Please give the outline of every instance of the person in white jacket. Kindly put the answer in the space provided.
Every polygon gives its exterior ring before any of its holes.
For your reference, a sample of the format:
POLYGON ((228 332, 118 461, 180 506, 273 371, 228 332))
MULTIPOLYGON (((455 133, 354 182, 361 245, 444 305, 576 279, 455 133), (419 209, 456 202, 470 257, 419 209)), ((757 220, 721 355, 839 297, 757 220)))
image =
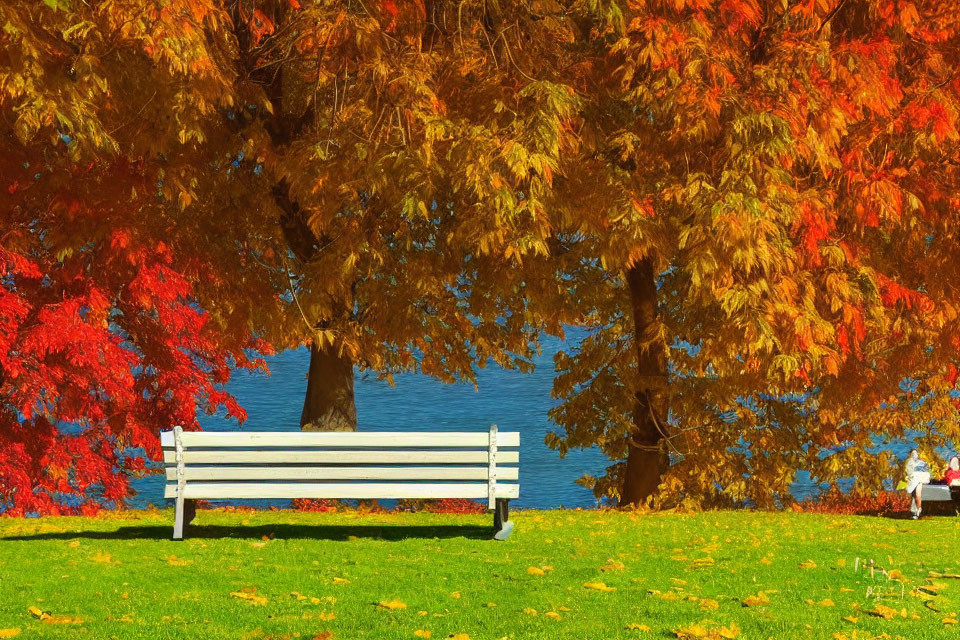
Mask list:
POLYGON ((905 473, 907 486, 906 489, 911 498, 910 510, 913 515, 913 519, 919 518, 921 511, 922 504, 921 497, 922 485, 930 483, 931 478, 929 468, 926 462, 919 457, 918 451, 914 449, 910 453, 906 461, 905 468, 905 473))

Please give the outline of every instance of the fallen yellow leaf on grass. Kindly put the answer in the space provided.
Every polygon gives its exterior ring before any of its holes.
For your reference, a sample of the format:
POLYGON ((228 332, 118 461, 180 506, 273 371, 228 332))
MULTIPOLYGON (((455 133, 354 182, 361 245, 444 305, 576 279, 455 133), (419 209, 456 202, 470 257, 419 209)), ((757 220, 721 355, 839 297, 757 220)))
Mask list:
POLYGON ((251 591, 230 592, 230 596, 236 598, 246 600, 257 606, 267 605, 268 599, 262 596, 256 595, 255 591, 249 590, 251 591))
POLYGON ((807 560, 799 564, 799 568, 804 569, 810 569, 817 568, 817 564, 811 560, 807 560))
POLYGON ((419 630, 414 631, 414 636, 421 638, 431 638, 432 632, 428 630, 417 629, 419 630))
POLYGON ((553 619, 557 620, 561 620, 561 616, 557 612, 553 611, 550 611, 543 614, 545 615, 543 616, 553 619))
POLYGON ((651 629, 650 627, 644 624, 636 623, 629 623, 626 628, 629 630, 644 631, 650 631, 651 629))
POLYGON ((947 625, 954 625, 958 624, 958 620, 955 616, 951 616, 943 619, 942 622, 947 625))
POLYGON ((323 621, 330 621, 336 618, 335 613, 331 612, 322 612, 318 614, 318 618, 323 621))
POLYGON ((702 638, 710 640, 731 640, 738 637, 740 630, 736 625, 732 624, 728 627, 723 626, 715 628, 707 628, 702 622, 678 629, 673 632, 679 640, 693 640, 702 638))
POLYGON ((768 597, 762 590, 759 594, 749 596, 742 601, 745 606, 758 606, 760 605, 769 604, 770 601, 768 597))
POLYGON ((379 602, 377 606, 382 609, 393 610, 406 609, 407 605, 398 599, 394 599, 389 601, 383 601, 379 602))
POLYGON ((461 594, 459 591, 455 591, 450 593, 450 596, 457 599, 461 598, 461 594))
POLYGON ((719 608, 719 603, 715 600, 705 598, 700 600, 700 606, 701 610, 715 610, 719 608))
POLYGON ((185 566, 193 564, 194 560, 189 560, 179 559, 176 555, 172 555, 167 558, 168 564, 175 566, 185 566))
POLYGON ((80 542, 79 540, 74 540, 70 542, 69 541, 68 546, 74 548, 79 547, 81 543, 80 542))
POLYGON ((858 617, 850 616, 845 616, 843 619, 852 623, 856 624, 858 621, 858 617))
POLYGON ((29 606, 28 609, 29 613, 35 617, 35 618, 42 619, 51 615, 47 612, 46 612, 35 606, 29 606))
POLYGON ((536 567, 531 566, 527 569, 527 573, 531 575, 536 575, 540 576, 545 575, 545 573, 543 569, 536 567))
POLYGON ((262 541, 259 541, 255 542, 250 542, 251 546, 258 548, 260 548, 265 547, 267 543, 262 541))
POLYGON ((588 582, 583 585, 586 588, 605 592, 609 592, 616 591, 616 588, 608 587, 605 583, 601 582, 588 582))
POLYGON ((761 564, 770 565, 772 564, 771 558, 765 557, 760 560, 761 564))
POLYGON ((0 629, 0 638, 12 638, 20 634, 21 630, 20 628, 8 628, 6 629, 0 629))
POLYGON ((690 565, 690 568, 693 569, 704 568, 713 566, 716 563, 712 557, 703 557, 695 559, 690 565))
POLYGON ((324 631, 314 636, 312 640, 332 640, 334 634, 330 631, 324 631))
POLYGON ((536 609, 530 608, 526 608, 523 610, 523 614, 524 613, 531 616, 536 616, 538 613, 536 609))
POLYGON ((94 562, 108 564, 122 564, 118 561, 114 561, 109 553, 98 552, 90 559, 94 562))
POLYGON ((891 619, 901 614, 897 610, 885 605, 877 604, 874 609, 866 611, 868 614, 886 619, 891 619))
POLYGON ((41 619, 46 624, 82 624, 85 619, 66 616, 47 616, 41 619))
POLYGON ((350 580, 338 577, 334 577, 333 580, 333 584, 349 584, 350 580))
POLYGON ((626 569, 625 565, 621 562, 617 561, 609 560, 607 565, 602 566, 601 569, 603 571, 622 571, 626 569))
POLYGON ((309 599, 305 596, 304 596, 298 592, 294 591, 295 592, 290 592, 290 595, 300 601, 309 599))
POLYGON ((822 599, 818 604, 823 607, 831 607, 835 606, 835 603, 830 599, 822 599))
POLYGON ((463 633, 455 633, 457 634, 452 634, 448 636, 448 640, 470 640, 469 634, 463 633))

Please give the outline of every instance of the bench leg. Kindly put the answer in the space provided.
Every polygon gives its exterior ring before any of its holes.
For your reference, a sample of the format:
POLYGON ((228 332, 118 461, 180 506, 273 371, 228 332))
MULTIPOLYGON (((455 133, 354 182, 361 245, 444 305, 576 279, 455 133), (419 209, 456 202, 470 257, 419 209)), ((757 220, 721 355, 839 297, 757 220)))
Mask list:
POLYGON ((179 540, 183 538, 185 502, 183 498, 178 496, 175 500, 175 519, 173 535, 173 540, 179 540))
POLYGON ((497 498, 495 503, 494 516, 494 527, 495 533, 494 538, 497 540, 506 540, 513 531, 514 523, 509 520, 509 499, 497 498))

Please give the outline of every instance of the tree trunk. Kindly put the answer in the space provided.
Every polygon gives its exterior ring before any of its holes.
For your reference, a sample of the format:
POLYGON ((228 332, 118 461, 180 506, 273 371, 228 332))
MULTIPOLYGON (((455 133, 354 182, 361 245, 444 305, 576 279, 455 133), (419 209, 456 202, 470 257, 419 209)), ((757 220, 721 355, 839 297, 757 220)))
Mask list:
POLYGON ((633 430, 628 436, 628 453, 619 505, 634 505, 642 502, 656 491, 662 475, 669 465, 669 459, 664 444, 665 416, 661 414, 663 405, 661 401, 666 381, 665 349, 661 337, 655 333, 658 329, 657 286, 652 259, 647 257, 631 266, 626 274, 634 326, 634 341, 638 366, 638 377, 633 409, 633 430))
POLYGON ((354 395, 354 377, 352 360, 336 353, 335 347, 318 347, 312 344, 307 388, 300 423, 303 431, 357 431, 357 419, 354 395))

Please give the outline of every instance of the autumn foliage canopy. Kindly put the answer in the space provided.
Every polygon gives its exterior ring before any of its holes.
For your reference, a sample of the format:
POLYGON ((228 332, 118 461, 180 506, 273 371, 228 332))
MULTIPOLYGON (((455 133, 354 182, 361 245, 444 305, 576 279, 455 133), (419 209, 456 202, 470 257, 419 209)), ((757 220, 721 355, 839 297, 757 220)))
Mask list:
MULTIPOLYGON (((407 369, 468 382, 486 361, 525 368, 536 336, 574 324, 588 328, 586 341, 558 358, 556 432, 547 443, 561 451, 597 445, 614 461, 604 477, 583 480, 599 494, 632 503, 648 499, 774 505, 801 467, 827 482, 851 475, 872 491, 889 475, 889 456, 870 447, 917 429, 927 450, 960 440, 960 424, 954 400, 960 333, 958 214, 960 210, 960 6, 932 0, 604 0, 307 2, 185 0, 87 3, 54 1, 0 4, 0 105, 5 135, 0 142, 0 256, 5 264, 0 303, 0 499, 25 510, 49 509, 55 492, 124 494, 119 471, 141 463, 122 454, 130 445, 155 454, 155 432, 171 422, 189 423, 197 402, 242 413, 219 389, 231 366, 256 366, 243 352, 260 338, 282 349, 311 342, 315 361, 349 379, 355 365, 386 375, 407 369)), ((321 397, 304 422, 324 422, 330 400, 321 397)), ((350 407, 338 406, 340 421, 350 429, 350 407)))

